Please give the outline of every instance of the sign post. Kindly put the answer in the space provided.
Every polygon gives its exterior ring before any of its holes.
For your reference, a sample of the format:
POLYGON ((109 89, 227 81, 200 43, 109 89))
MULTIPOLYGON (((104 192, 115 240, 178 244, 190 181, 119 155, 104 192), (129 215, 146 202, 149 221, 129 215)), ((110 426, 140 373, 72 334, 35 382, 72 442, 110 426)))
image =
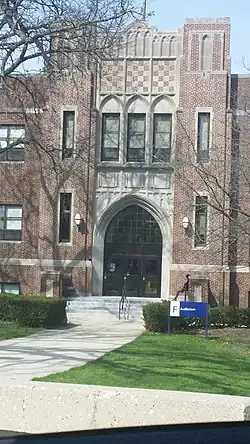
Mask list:
POLYGON ((199 317, 205 319, 205 337, 208 338, 208 302, 202 302, 180 301, 171 301, 170 304, 168 323, 168 334, 172 333, 171 332, 171 317, 199 317))

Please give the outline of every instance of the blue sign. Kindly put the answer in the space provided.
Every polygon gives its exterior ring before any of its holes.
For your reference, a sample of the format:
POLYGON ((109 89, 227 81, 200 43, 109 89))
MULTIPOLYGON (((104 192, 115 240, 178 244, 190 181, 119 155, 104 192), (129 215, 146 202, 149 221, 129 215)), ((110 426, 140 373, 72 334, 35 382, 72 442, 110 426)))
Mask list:
POLYGON ((181 301, 180 304, 180 317, 195 317, 206 318, 207 314, 208 304, 205 302, 197 302, 185 301, 181 301))
POLYGON ((205 337, 208 337, 208 302, 202 302, 180 301, 175 301, 175 300, 170 302, 170 306, 168 318, 168 335, 171 331, 171 317, 197 317, 205 319, 205 337))

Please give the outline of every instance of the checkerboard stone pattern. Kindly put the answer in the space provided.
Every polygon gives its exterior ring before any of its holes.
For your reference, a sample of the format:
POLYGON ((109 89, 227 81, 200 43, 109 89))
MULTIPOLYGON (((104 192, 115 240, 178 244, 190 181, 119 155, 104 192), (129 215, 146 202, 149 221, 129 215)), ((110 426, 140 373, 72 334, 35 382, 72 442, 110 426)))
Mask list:
POLYGON ((101 91, 104 92, 122 92, 123 90, 123 84, 124 72, 123 61, 121 60, 113 60, 108 61, 104 61, 102 64, 101 77, 101 91))
POLYGON ((127 67, 126 90, 127 93, 149 93, 150 71, 150 62, 143 60, 127 60, 127 67))
POLYGON ((175 94, 175 87, 176 81, 175 76, 176 68, 174 60, 162 60, 153 60, 152 86, 152 93, 160 93, 175 94))

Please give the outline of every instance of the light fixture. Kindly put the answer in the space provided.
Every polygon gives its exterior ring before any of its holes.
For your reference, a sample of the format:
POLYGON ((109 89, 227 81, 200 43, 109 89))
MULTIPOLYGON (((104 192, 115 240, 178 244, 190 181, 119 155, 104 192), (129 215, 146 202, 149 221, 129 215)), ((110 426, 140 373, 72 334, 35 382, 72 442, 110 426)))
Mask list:
POLYGON ((190 224, 189 219, 186 215, 184 218, 183 216, 182 225, 185 230, 189 227, 190 224))
POLYGON ((76 225, 79 227, 79 226, 81 223, 81 217, 79 213, 78 212, 75 216, 74 220, 76 225))

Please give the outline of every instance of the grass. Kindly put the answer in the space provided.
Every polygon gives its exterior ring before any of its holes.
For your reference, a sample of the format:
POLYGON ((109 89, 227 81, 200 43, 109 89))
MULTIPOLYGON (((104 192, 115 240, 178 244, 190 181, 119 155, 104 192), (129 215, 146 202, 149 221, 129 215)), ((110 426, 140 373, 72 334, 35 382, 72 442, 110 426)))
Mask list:
POLYGON ((38 329, 36 328, 31 328, 18 326, 17 324, 11 323, 0 323, 0 341, 2 340, 9 339, 26 336, 30 335, 38 331, 38 329))
POLYGON ((250 362, 250 339, 238 338, 234 337, 230 339, 223 337, 218 339, 212 338, 207 340, 203 337, 187 335, 169 335, 145 333, 132 342, 103 356, 95 361, 68 371, 37 379, 42 381, 111 386, 188 391, 193 392, 203 392, 233 395, 250 396, 250 380, 249 376, 250 362))

